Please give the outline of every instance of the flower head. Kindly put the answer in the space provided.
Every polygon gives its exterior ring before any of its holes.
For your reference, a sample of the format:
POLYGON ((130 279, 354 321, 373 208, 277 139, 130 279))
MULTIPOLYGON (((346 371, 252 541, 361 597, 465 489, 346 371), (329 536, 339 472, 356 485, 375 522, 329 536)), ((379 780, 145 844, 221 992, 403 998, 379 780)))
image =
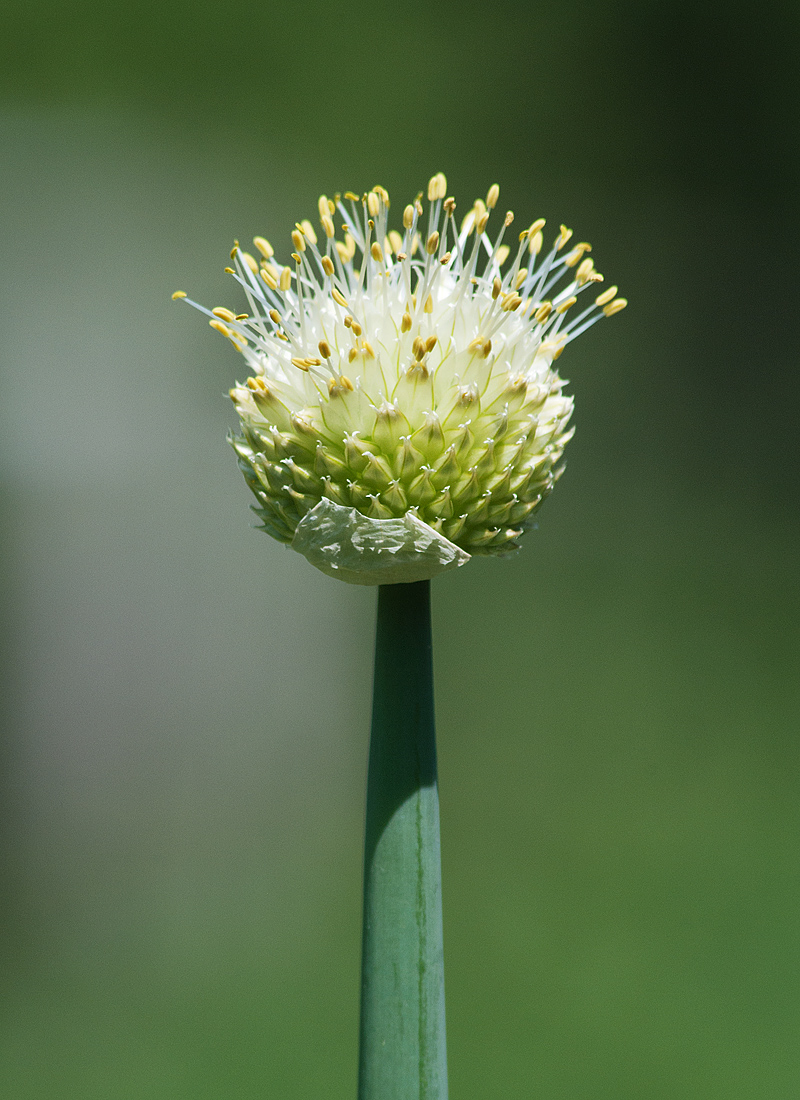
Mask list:
POLYGON ((232 440, 265 531, 307 554, 307 532, 320 517, 347 516, 363 531, 398 531, 397 519, 417 533, 429 531, 433 544, 451 546, 458 564, 472 554, 497 554, 513 550, 558 476, 573 405, 554 364, 568 344, 598 320, 625 307, 614 286, 597 295, 602 276, 594 269, 589 243, 571 243, 572 231, 562 225, 547 248, 542 218, 518 233, 511 230, 514 214, 495 214, 500 189, 493 184, 485 200, 477 200, 458 226, 442 173, 428 183, 426 212, 420 194, 390 229, 388 192, 379 185, 363 196, 348 193, 319 199, 320 232, 307 220, 295 225, 290 265, 280 266, 267 239, 254 238, 258 258, 234 246, 229 269, 247 297, 249 313, 195 305, 245 359, 250 376, 229 391, 241 420, 242 435, 232 440), (501 224, 492 238, 488 231, 492 217, 501 224))

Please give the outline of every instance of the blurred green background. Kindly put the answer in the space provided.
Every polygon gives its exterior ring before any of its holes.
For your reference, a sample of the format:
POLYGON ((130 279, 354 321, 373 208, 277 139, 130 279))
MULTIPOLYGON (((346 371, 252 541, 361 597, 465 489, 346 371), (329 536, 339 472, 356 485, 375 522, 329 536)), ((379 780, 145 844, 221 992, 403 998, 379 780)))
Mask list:
POLYGON ((197 316, 169 301, 178 286, 212 306, 230 292, 222 271, 233 238, 263 233, 287 248, 293 221, 314 216, 319 192, 384 184, 400 206, 441 169, 463 210, 497 180, 503 208, 572 225, 632 308, 579 341, 561 362, 577 400, 568 471, 516 559, 475 563, 434 583, 451 1085, 454 1100, 789 1100, 800 1095, 800 801, 798 791, 797 233, 800 9, 789 0, 742 3, 429 3, 415 7, 189 3, 6 2, 0 60, 2 298, 0 436, 4 637, 1 867, 3 959, 0 1093, 12 1100, 348 1100, 355 1092, 362 821, 375 593, 333 582, 251 527, 249 496, 224 437, 233 412, 224 398, 240 362, 197 316))

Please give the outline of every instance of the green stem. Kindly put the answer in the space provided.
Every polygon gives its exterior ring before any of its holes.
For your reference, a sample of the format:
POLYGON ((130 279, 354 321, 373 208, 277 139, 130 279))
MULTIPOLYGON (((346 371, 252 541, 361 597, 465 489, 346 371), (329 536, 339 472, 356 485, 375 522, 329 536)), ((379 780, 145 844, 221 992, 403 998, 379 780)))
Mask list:
POLYGON ((441 871, 434 715, 429 581, 383 586, 379 588, 372 724, 368 775, 364 875, 359 1100, 446 1100, 447 1094, 441 896, 441 871))

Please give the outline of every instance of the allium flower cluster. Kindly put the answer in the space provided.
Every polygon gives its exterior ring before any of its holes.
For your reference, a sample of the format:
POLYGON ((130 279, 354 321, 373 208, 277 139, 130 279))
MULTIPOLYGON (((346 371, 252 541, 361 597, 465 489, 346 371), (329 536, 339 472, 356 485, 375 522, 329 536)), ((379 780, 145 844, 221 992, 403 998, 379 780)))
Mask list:
POLYGON ((307 220, 295 225, 290 266, 280 266, 267 239, 255 237, 256 257, 234 245, 230 272, 244 291, 250 312, 196 306, 244 358, 250 375, 229 392, 241 419, 242 435, 232 440, 265 531, 290 545, 308 515, 332 514, 329 504, 374 521, 411 518, 468 555, 513 551, 558 477, 573 404, 554 365, 566 346, 596 321, 625 308, 616 287, 592 294, 603 277, 594 269, 589 243, 571 243, 572 231, 563 226, 546 249, 541 218, 506 243, 514 214, 503 216, 493 239, 487 231, 500 194, 496 184, 470 208, 458 227, 442 173, 428 183, 426 212, 420 195, 402 211, 402 230, 389 227, 390 195, 380 185, 361 196, 349 193, 319 200, 320 232, 307 220))

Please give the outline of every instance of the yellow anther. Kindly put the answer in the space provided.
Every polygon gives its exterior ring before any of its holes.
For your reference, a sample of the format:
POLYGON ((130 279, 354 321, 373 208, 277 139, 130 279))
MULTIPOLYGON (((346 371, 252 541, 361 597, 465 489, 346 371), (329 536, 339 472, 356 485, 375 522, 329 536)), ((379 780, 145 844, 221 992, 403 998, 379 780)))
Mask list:
POLYGON ((271 308, 268 315, 273 322, 273 323, 277 325, 281 323, 281 319, 280 315, 276 309, 271 308))
POLYGON ((335 234, 335 227, 332 218, 326 213, 321 220, 322 226, 326 236, 329 239, 333 238, 335 234))
POLYGON ((550 315, 553 309, 551 301, 544 301, 534 314, 534 321, 539 324, 544 323, 550 315))
POLYGON ((223 272, 230 274, 235 274, 235 270, 233 268, 229 267, 225 267, 223 272))
POLYGON ((540 231, 536 231, 530 238, 528 249, 530 254, 533 256, 538 255, 543 246, 543 233, 540 231))
POLYGON ((497 252, 496 259, 499 266, 502 266, 505 262, 509 255, 510 251, 509 247, 506 245, 501 245, 497 252))
POLYGON ((583 285, 592 278, 594 264, 593 261, 589 256, 578 265, 576 273, 576 279, 579 285, 583 285))
POLYGON ((426 242, 426 251, 429 255, 433 255, 436 251, 438 247, 440 237, 438 231, 434 231, 429 237, 426 242))
POLYGON ((373 191, 367 195, 367 206, 370 216, 374 218, 377 217, 380 211, 380 197, 373 191))
POLYGON ((323 256, 321 262, 324 273, 328 276, 332 276, 335 270, 333 261, 331 260, 329 256, 323 256))
POLYGON ((375 354, 374 350, 368 341, 365 339, 363 342, 363 347, 366 357, 371 359, 375 359, 375 354))
POLYGON ((405 333, 411 330, 412 324, 412 318, 408 312, 404 312, 401 321, 401 332, 405 333))
POLYGON ((327 359, 331 357, 332 352, 329 344, 324 340, 320 340, 318 346, 319 351, 323 359, 327 359))
POLYGON ((499 185, 495 183, 490 188, 487 194, 486 201, 486 207, 490 210, 495 208, 499 199, 500 192, 499 185))
POLYGON ((622 298, 617 298, 603 308, 603 312, 606 317, 610 317, 624 309, 628 304, 626 299, 622 298))
POLYGON ((317 237, 316 232, 311 222, 307 219, 303 219, 300 224, 300 227, 305 237, 313 244, 317 244, 317 237))
POLYGON ((257 274, 259 270, 259 266, 256 260, 250 253, 244 252, 240 252, 241 258, 254 274, 257 274))
POLYGON ((348 361, 352 363, 358 354, 358 351, 356 347, 351 347, 348 353, 348 361))
POLYGON ((352 326, 353 320, 352 316, 346 315, 343 322, 345 327, 349 329, 352 326))
POLYGON ((580 262, 584 254, 591 251, 591 245, 587 242, 582 242, 574 246, 565 260, 566 267, 573 267, 580 262))
POLYGON ((443 266, 447 266, 451 259, 451 252, 447 250, 441 258, 440 262, 443 266))
POLYGON ((431 335, 426 339, 425 344, 425 350, 430 353, 436 345, 438 341, 438 337, 435 335, 431 335))
POLYGON ((293 357, 291 360, 292 365, 305 372, 308 372, 309 368, 309 364, 307 363, 306 359, 293 357))
POLYGON ((425 354, 425 344, 420 336, 416 336, 412 344, 412 351, 415 357, 418 361, 422 360, 425 354))
POLYGON ((333 288, 331 292, 333 300, 338 304, 344 308, 348 308, 348 302, 337 288, 333 288))
POLYGON ((373 219, 369 217, 368 222, 368 227, 370 231, 374 231, 375 227, 375 223, 373 219))
POLYGON ((384 187, 380 185, 376 185, 373 189, 379 196, 384 204, 388 207, 390 206, 390 199, 388 191, 384 187))
POLYGON ((493 281, 492 290, 492 299, 496 301, 501 292, 502 287, 502 283, 500 277, 496 276, 493 281))
POLYGON ((290 267, 284 267, 281 272, 279 283, 280 290, 285 291, 289 289, 291 285, 292 273, 290 267))
POLYGON ((483 343, 481 350, 483 358, 487 358, 491 352, 492 348, 492 343, 491 339, 486 339, 483 343))
POLYGON ((258 236, 253 238, 253 243, 264 258, 268 260, 272 258, 274 254, 274 251, 269 241, 263 237, 258 236))
POLYGON ((326 195, 322 194, 318 200, 318 210, 320 219, 324 226, 325 218, 329 217, 329 216, 332 211, 329 210, 329 201, 326 195))
POLYGON ((355 193, 351 191, 346 191, 344 194, 344 198, 350 201, 359 202, 361 197, 355 193))
POLYGON ((187 297, 186 292, 181 291, 177 291, 172 294, 172 300, 176 300, 187 297))
POLYGON ((405 207, 403 214, 403 222, 404 228, 409 229, 412 227, 414 218, 414 207, 410 204, 405 207))
MULTIPOLYGON (((372 243, 370 250, 371 255, 374 261, 379 263, 383 261, 384 257, 381 245, 376 241, 372 243)), ((372 191, 369 195, 373 195, 372 191)))
POLYGON ((577 302, 577 297, 571 296, 556 307, 556 313, 563 314, 577 302))
POLYGON ((527 231, 528 234, 531 238, 543 229, 546 224, 546 219, 542 218, 539 218, 531 224, 527 231))
POLYGON ((328 381, 329 396, 333 397, 340 393, 340 388, 336 379, 330 378, 328 381))
POLYGON ((515 289, 519 289, 525 281, 528 275, 528 269, 522 267, 518 272, 515 281, 515 289))
POLYGON ((476 229, 479 234, 482 234, 485 230, 488 220, 489 216, 488 212, 485 212, 477 219, 476 224, 476 229))
POLYGON ((231 330, 221 321, 215 319, 209 321, 209 325, 226 337, 231 338, 232 336, 231 330))
POLYGON ((322 360, 316 357, 306 357, 306 363, 310 366, 321 366, 322 360))
POLYGON ((556 240, 555 245, 557 251, 561 251, 573 235, 573 231, 562 224, 560 227, 560 231, 559 236, 556 240))
POLYGON ((505 227, 509 227, 513 223, 514 215, 513 211, 508 211, 505 216, 504 223, 505 227))
POLYGON ((595 300, 595 304, 601 307, 605 306, 614 299, 618 291, 618 286, 612 286, 599 295, 595 300))
POLYGON ((354 239, 348 231, 345 231, 345 244, 348 257, 351 261, 354 256, 356 251, 356 244, 354 239))
POLYGON ((358 338, 362 334, 363 330, 361 326, 354 318, 351 323, 351 327, 354 335, 358 338))
POLYGON ((347 390, 352 392, 354 388, 353 382, 345 375, 340 375, 339 381, 342 387, 347 390))
POLYGON ((215 307, 212 311, 213 315, 224 321, 231 322, 235 320, 235 314, 229 309, 222 307, 215 307))
POLYGON ((517 293, 511 293, 505 297, 502 306, 503 312, 511 312, 516 311, 522 303, 522 299, 517 293))
POLYGON ((302 264, 302 254, 296 252, 291 253, 291 257, 298 265, 302 264))
POLYGON ((474 352, 482 349, 484 342, 483 338, 480 335, 471 341, 468 346, 467 350, 474 352))
POLYGON ((445 199, 443 206, 445 211, 448 216, 452 217, 456 208, 456 203, 454 197, 449 197, 445 199))
POLYGON ((303 233, 300 230, 294 229, 291 234, 292 241, 296 251, 301 252, 305 251, 306 245, 303 233))
POLYGON ((239 244, 238 240, 236 240, 232 249, 230 253, 230 258, 233 260, 239 250, 239 244))
POLYGON ((235 321, 243 321, 248 319, 249 315, 246 313, 243 313, 235 315, 235 321))
POLYGON ((440 172, 433 176, 429 181, 427 194, 429 201, 434 201, 438 199, 445 199, 447 187, 446 177, 440 172))
POLYGON ((231 388, 228 392, 229 398, 235 403, 237 403, 237 394, 235 389, 231 388))
POLYGON ((431 314, 433 310, 433 301, 431 295, 429 295, 423 307, 426 314, 431 314))
POLYGON ((263 280, 271 290, 275 290, 278 286, 278 281, 272 273, 267 267, 261 267, 260 273, 263 280))
POLYGON ((389 242, 392 250, 398 257, 402 249, 402 236, 395 230, 390 230, 388 236, 389 242))

